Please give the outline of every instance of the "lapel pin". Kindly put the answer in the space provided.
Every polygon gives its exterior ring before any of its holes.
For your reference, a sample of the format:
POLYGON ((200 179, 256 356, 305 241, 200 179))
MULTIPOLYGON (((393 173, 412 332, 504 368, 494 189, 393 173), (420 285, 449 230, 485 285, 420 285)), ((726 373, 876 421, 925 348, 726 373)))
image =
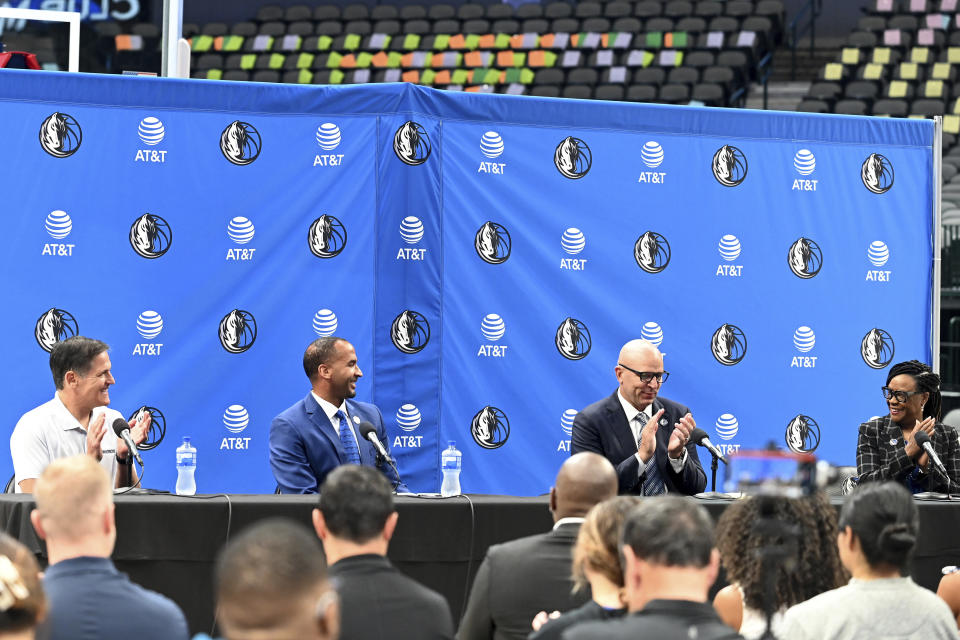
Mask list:
POLYGON ((890 445, 892 446, 896 446, 898 442, 899 441, 895 438, 890 440, 890 445))
POLYGON ((359 424, 360 422, 360 421, 359 417, 355 416, 353 416, 353 419, 355 424, 359 424))
POLYGON ((659 421, 660 426, 667 426, 668 422, 666 418, 661 418, 660 423, 659 421))

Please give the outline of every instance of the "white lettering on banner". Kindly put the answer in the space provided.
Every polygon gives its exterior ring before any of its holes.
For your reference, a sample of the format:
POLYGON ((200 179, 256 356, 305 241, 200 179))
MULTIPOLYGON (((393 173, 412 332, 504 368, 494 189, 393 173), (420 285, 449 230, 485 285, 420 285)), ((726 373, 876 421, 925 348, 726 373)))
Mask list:
POLYGON ((793 182, 792 190, 799 191, 817 191, 817 186, 818 180, 799 179, 795 179, 793 182))
POLYGON ((58 256, 72 256, 72 252, 75 244, 45 243, 41 255, 58 256))
POLYGON ((739 451, 741 445, 737 444, 720 444, 716 446, 724 456, 736 453, 739 451))
POLYGON ((256 249, 242 249, 235 248, 231 249, 228 249, 225 260, 245 261, 253 259, 256 249))
POLYGON ((891 271, 887 271, 869 270, 866 275, 865 281, 885 282, 889 282, 890 280, 891 271))
POLYGON ((503 346, 491 345, 481 345, 477 354, 477 356, 492 357, 505 357, 508 346, 503 346))
POLYGON ((395 438, 392 446, 395 448, 420 448, 422 445, 422 440, 423 436, 412 436, 400 435, 395 438))
POLYGON ((135 344, 133 351, 131 355, 138 356, 152 356, 160 354, 163 343, 143 343, 139 344, 135 344))
POLYGON ((425 255, 426 249, 408 248, 399 248, 396 260, 412 260, 421 261, 425 259, 425 255))
POLYGON ((135 162, 164 163, 165 161, 166 150, 138 150, 135 158, 135 162))
MULTIPOLYGON (((40 10, 75 12, 80 13, 81 20, 87 20, 100 21, 110 19, 125 21, 136 17, 140 12, 140 0, 102 0, 97 4, 93 4, 91 0, 43 0, 40 4, 40 10), (113 9, 111 5, 125 7, 126 10, 113 9), (92 13, 91 8, 101 8, 100 13, 92 13)), ((6 18, 8 19, 0 19, 0 35, 4 30, 4 28, 15 31, 23 31, 27 21, 23 19, 6 18)), ((14 0, 4 0, 0 5, 6 8, 12 8, 31 9, 32 0, 20 0, 19 4, 14 0)))
POLYGON ((665 181, 666 172, 652 172, 646 171, 641 173, 637 183, 663 184, 665 181))
POLYGON ((496 163, 481 161, 478 171, 478 173, 488 173, 498 175, 504 174, 506 163, 496 163))
POLYGON ((576 270, 581 271, 585 270, 585 265, 588 259, 561 258, 560 269, 576 270))
POLYGON ((343 164, 344 154, 323 154, 321 155, 316 155, 312 166, 339 166, 343 164))
POLYGON ((716 275, 721 276, 738 277, 742 276, 742 265, 728 265, 722 264, 717 267, 716 275))
POLYGON ((223 437, 220 447, 220 450, 248 450, 251 439, 251 437, 223 437))
POLYGON ((557 451, 562 451, 569 452, 571 449, 571 440, 560 440, 558 446, 557 451))
POLYGON ((815 368, 818 356, 805 357, 807 356, 796 356, 792 358, 790 368, 815 368))

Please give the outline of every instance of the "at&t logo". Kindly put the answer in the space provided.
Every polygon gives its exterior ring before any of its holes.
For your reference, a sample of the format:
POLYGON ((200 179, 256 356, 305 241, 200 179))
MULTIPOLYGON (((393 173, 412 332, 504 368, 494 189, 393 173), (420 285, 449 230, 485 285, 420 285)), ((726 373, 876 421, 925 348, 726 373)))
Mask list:
POLYGON ((634 257, 638 266, 647 273, 656 274, 662 272, 669 264, 671 257, 671 251, 670 246, 665 237, 653 231, 646 231, 636 240, 634 248, 634 257))
POLYGON ((724 145, 715 152, 712 162, 712 171, 715 178, 720 184, 726 187, 736 187, 744 181, 747 175, 748 166, 746 156, 739 148, 728 145, 724 145))
MULTIPOLYGON (((153 310, 145 310, 138 316, 136 325, 137 331, 142 338, 152 341, 156 339, 162 331, 163 327, 163 319, 160 313, 153 310)), ((135 344, 132 354, 134 356, 158 356, 164 344, 160 343, 151 342, 149 343, 141 343, 135 344)))
POLYGON ((873 328, 864 336, 861 342, 861 354, 864 361, 868 366, 874 369, 882 369, 889 365, 894 356, 895 350, 894 341, 888 332, 882 329, 877 328, 873 328))
POLYGON ((475 249, 479 257, 488 264, 502 264, 510 257, 512 246, 510 234, 504 226, 488 220, 477 231, 475 237, 475 249))
MULTIPOLYGON (((327 122, 320 125, 317 130, 315 135, 318 146, 325 151, 334 151, 340 144, 342 139, 341 130, 336 124, 327 122)), ((339 166, 343 164, 344 154, 316 154, 313 162, 313 166, 339 166)))
MULTIPOLYGON (((396 423, 398 428, 405 432, 413 432, 419 427, 422 421, 422 417, 420 412, 416 406, 408 403, 401 406, 396 413, 396 423)), ((392 446, 395 448, 420 448, 422 444, 423 435, 410 435, 402 434, 396 436, 392 446)))
MULTIPOLYGON (((881 267, 885 266, 889 259, 890 255, 888 247, 884 242, 878 240, 872 242, 869 246, 867 252, 867 257, 870 263, 875 267, 881 267)), ((890 281, 891 270, 886 270, 872 269, 867 271, 865 281, 888 282, 890 281)))
POLYGON ((661 326, 655 322, 645 322, 641 330, 641 337, 659 348, 663 341, 664 336, 661 326))
POLYGON ((318 337, 329 337, 335 335, 338 325, 338 319, 336 315, 332 310, 324 308, 317 311, 313 318, 312 324, 313 330, 318 337))
POLYGON ((319 217, 312 222, 308 231, 308 244, 311 252, 314 256, 325 259, 332 258, 340 254, 345 247, 347 240, 347 233, 344 226, 336 217, 326 214, 319 217))
MULTIPOLYGON (((55 240, 62 240, 68 237, 72 230, 72 219, 65 211, 59 210, 55 210, 48 214, 45 219, 45 228, 48 234, 55 240)), ((76 244, 58 243, 45 243, 40 255, 51 256, 72 256, 72 252, 76 244)))
POLYGON ((580 360, 588 355, 592 347, 592 341, 590 333, 586 325, 582 322, 569 316, 558 326, 555 336, 555 346, 562 356, 569 360, 580 360))
POLYGON ((557 169, 563 176, 569 179, 579 179, 585 176, 590 170, 592 166, 592 153, 586 142, 576 137, 568 136, 561 141, 555 149, 554 162, 557 169))
POLYGON ((403 163, 409 166, 416 166, 421 165, 429 158, 432 149, 430 139, 423 126, 413 121, 409 121, 400 126, 394 135, 393 148, 396 155, 403 163))
POLYGON ((391 341, 398 350, 406 354, 414 354, 423 350, 428 344, 430 337, 430 329, 429 324, 425 317, 417 311, 405 310, 394 319, 391 326, 391 341))
MULTIPOLYGON (((506 329, 504 321, 498 314, 487 314, 483 319, 481 323, 481 332, 485 340, 491 343, 498 342, 503 338, 506 329)), ((477 354, 478 357, 494 357, 501 358, 506 356, 508 346, 499 344, 481 344, 477 354)))
POLYGON ((861 178, 864 185, 870 192, 878 195, 883 194, 890 190, 894 183, 894 170, 892 165, 888 159, 881 154, 873 153, 865 159, 861 167, 861 178))
MULTIPOLYGON (((499 158, 503 154, 505 146, 502 137, 496 131, 487 131, 481 138, 480 148, 483 155, 491 160, 499 158)), ((479 166, 478 173, 483 173, 497 175, 504 175, 506 164, 502 163, 486 161, 481 161, 479 166)))
MULTIPOLYGON (((814 331, 808 326, 800 326, 795 331, 793 335, 793 343, 796 349, 802 354, 806 354, 814 349, 816 340, 814 331)), ((790 368, 815 368, 817 362, 818 356, 793 356, 791 362, 790 368)))
POLYGON ((812 417, 801 414, 797 414, 788 424, 785 434, 785 441, 790 450, 796 453, 811 453, 816 450, 819 445, 820 439, 820 430, 818 425, 812 417))
POLYGON ((56 112, 46 118, 41 125, 39 132, 39 141, 43 151, 56 158, 65 158, 71 156, 79 149, 82 142, 82 130, 78 122, 68 114, 56 112))
POLYGON ((49 353, 57 342, 78 335, 78 324, 73 315, 64 309, 51 308, 40 316, 35 325, 35 338, 39 346, 45 351, 49 353))
MULTIPOLYGON (((664 151, 661 145, 655 141, 648 141, 644 145, 641 151, 641 160, 649 169, 655 169, 659 167, 664 160, 664 151)), ((663 184, 665 181, 666 172, 643 171, 638 179, 638 183, 659 184, 663 184)))
MULTIPOLYGON (((729 441, 737 435, 739 428, 738 419, 732 414, 728 413, 724 413, 716 419, 715 426, 716 432, 719 438, 725 441, 729 441)), ((725 455, 729 455, 739 451, 740 444, 731 444, 723 443, 716 446, 725 455)))
MULTIPOLYGON (((165 128, 162 122, 157 118, 152 116, 148 116, 141 120, 138 129, 138 136, 141 142, 149 147, 154 147, 160 144, 164 138, 165 134, 165 128)), ((148 149, 138 149, 135 158, 135 162, 156 163, 165 163, 166 150, 148 149)))
MULTIPOLYGON (((417 245, 423 238, 425 231, 423 223, 416 216, 407 216, 402 221, 400 227, 400 235, 403 242, 409 245, 417 245)), ((408 247, 399 247, 396 260, 410 260, 421 261, 425 259, 426 248, 408 247)))
MULTIPOLYGON (((585 237, 581 230, 574 227, 565 230, 561 238, 561 247, 563 251, 569 255, 577 255, 581 253, 585 247, 586 241, 585 237)), ((585 270, 586 259, 574 258, 561 258, 560 265, 560 269, 564 269, 581 271, 585 270)))
POLYGON ((822 267, 823 259, 821 250, 818 244, 811 239, 800 237, 790 247, 788 251, 788 265, 791 271, 798 277, 802 279, 809 279, 815 277, 820 271, 822 267))
POLYGON ((222 132, 220 140, 220 148, 223 155, 228 161, 237 166, 247 166, 257 159, 261 151, 262 141, 259 133, 253 125, 237 120, 228 125, 222 132))
POLYGON ((732 366, 738 364, 745 356, 747 349, 747 341, 744 332, 737 326, 730 324, 722 324, 714 333, 711 339, 711 351, 718 362, 726 366, 732 366))
POLYGON ((816 166, 816 160, 814 154, 807 149, 801 149, 794 155, 793 165, 798 174, 805 177, 794 179, 791 190, 801 192, 815 192, 817 189, 818 180, 807 178, 814 173, 816 166))
POLYGON ((230 353, 237 354, 245 352, 253 346, 257 336, 257 326, 255 318, 249 311, 234 309, 223 317, 219 324, 219 337, 222 347, 230 353))
POLYGON ((129 242, 134 251, 140 256, 147 259, 155 259, 164 255, 169 249, 172 243, 172 230, 165 219, 155 214, 146 213, 134 220, 129 232, 129 242))
POLYGON ((557 449, 559 451, 569 452, 570 450, 573 422, 578 412, 576 409, 567 409, 561 414, 560 425, 562 431, 566 438, 560 440, 557 449))
POLYGON ((497 407, 486 406, 475 414, 471 422, 471 434, 476 444, 485 449, 496 449, 504 445, 508 440, 510 433, 509 421, 505 413, 497 407))
MULTIPOLYGON (((255 227, 252 221, 242 216, 238 216, 231 219, 227 226, 227 234, 231 241, 238 245, 246 245, 253 240, 255 233, 255 227)), ((225 260, 230 261, 246 261, 251 260, 254 256, 256 249, 243 246, 243 248, 228 248, 225 260)))
MULTIPOLYGON (((726 234, 719 240, 718 249, 721 259, 727 263, 735 262, 740 255, 742 250, 742 246, 740 240, 735 236, 731 234, 726 234)), ((720 263, 716 271, 716 276, 741 277, 743 265, 720 263)))
MULTIPOLYGON (((246 429, 250 422, 248 410, 243 406, 238 404, 232 404, 224 411, 222 419, 223 424, 227 431, 233 434, 240 434, 246 429)), ((234 437, 223 437, 219 450, 248 450, 252 437, 234 437)))

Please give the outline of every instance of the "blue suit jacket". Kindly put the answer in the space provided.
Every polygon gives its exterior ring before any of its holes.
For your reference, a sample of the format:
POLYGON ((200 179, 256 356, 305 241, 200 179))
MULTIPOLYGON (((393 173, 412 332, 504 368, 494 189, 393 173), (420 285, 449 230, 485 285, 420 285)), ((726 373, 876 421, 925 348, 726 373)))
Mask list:
MULTIPOLYGON (((271 424, 269 443, 269 456, 271 468, 281 493, 300 494, 317 493, 327 474, 340 465, 346 463, 346 458, 338 433, 311 393, 307 393, 305 398, 275 417, 271 424)), ((361 464, 376 467, 377 452, 373 444, 361 437, 357 426, 364 421, 372 423, 380 440, 389 453, 389 445, 381 413, 375 405, 346 399, 348 418, 358 439, 361 464)), ((382 470, 399 492, 408 492, 391 467, 385 464, 382 470)))

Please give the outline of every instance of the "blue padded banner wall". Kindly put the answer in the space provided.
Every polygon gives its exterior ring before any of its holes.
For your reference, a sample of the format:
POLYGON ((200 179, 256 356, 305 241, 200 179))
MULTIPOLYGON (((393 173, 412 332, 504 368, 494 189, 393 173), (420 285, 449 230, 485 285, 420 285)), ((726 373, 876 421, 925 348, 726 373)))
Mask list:
POLYGON ((111 406, 128 416, 147 407, 166 431, 163 441, 147 454, 146 487, 174 488, 174 449, 185 434, 199 446, 198 491, 272 492, 266 442, 271 418, 308 392, 300 360, 305 346, 319 335, 341 335, 355 344, 363 375, 357 396, 380 406, 403 479, 414 492, 439 490, 439 451, 452 439, 464 453, 463 491, 525 495, 545 493, 568 450, 575 412, 614 391, 617 351, 626 340, 642 336, 659 345, 671 375, 660 394, 689 405, 698 424, 728 451, 774 445, 853 465, 858 423, 887 411, 879 391, 891 363, 914 358, 931 363, 933 236, 933 122, 579 101, 441 92, 410 85, 307 87, 4 71, 0 89, 0 139, 6 161, 2 181, 6 231, 0 238, 6 311, 0 317, 12 367, 5 373, 4 433, 8 436, 20 415, 53 396, 46 351, 54 341, 78 333, 109 342, 115 377, 111 406))

